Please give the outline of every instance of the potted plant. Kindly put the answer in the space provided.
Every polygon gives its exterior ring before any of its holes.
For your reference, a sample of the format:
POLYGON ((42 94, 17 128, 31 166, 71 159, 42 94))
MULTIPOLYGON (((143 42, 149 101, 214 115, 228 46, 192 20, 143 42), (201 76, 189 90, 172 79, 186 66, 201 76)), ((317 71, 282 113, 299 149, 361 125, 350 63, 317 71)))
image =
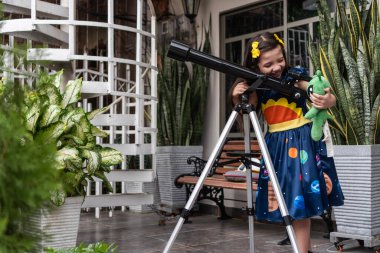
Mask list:
POLYGON ((96 143, 96 137, 106 137, 107 133, 99 129, 90 122, 97 114, 104 112, 109 108, 102 108, 86 113, 77 103, 81 97, 82 84, 81 79, 70 81, 62 87, 61 82, 62 70, 52 75, 42 73, 37 80, 35 89, 25 89, 22 112, 27 130, 26 139, 30 142, 42 143, 46 145, 54 144, 56 151, 55 159, 57 163, 56 167, 62 187, 52 194, 52 201, 58 208, 41 216, 42 220, 37 219, 41 226, 45 226, 45 232, 50 235, 47 242, 43 242, 42 248, 47 246, 61 248, 71 247, 75 246, 80 214, 80 208, 86 193, 86 188, 88 181, 92 181, 94 176, 101 179, 108 190, 113 190, 106 176, 111 166, 119 164, 123 158, 122 154, 117 150, 107 147, 102 147, 96 143), (62 227, 49 227, 44 218, 53 220, 62 227), (72 232, 67 228, 72 227, 72 232), (73 225, 67 225, 72 221, 73 225))
POLYGON ((36 211, 46 206, 50 199, 52 190, 59 188, 58 172, 55 168, 55 145, 48 145, 36 142, 27 142, 25 138, 27 131, 20 115, 20 108, 22 101, 21 90, 17 89, 17 86, 8 81, 0 81, 0 181, 0 252, 8 252, 19 253, 32 252, 35 242, 39 240, 40 231, 32 231, 35 233, 30 233, 26 231, 31 217, 36 211))
POLYGON ((336 13, 332 16, 325 0, 321 0, 318 5, 320 18, 319 39, 318 47, 310 47, 311 54, 315 68, 320 69, 331 84, 333 91, 337 98, 337 105, 330 110, 333 119, 329 122, 331 126, 334 146, 334 158, 342 188, 345 195, 345 205, 334 209, 338 232, 344 233, 353 236, 365 236, 369 238, 380 233, 380 224, 377 220, 379 213, 378 206, 380 202, 380 192, 377 187, 380 176, 380 168, 378 160, 380 153, 380 32, 379 6, 377 1, 371 1, 368 9, 366 1, 347 1, 336 1, 336 13))
MULTIPOLYGON (((157 167, 158 181, 160 192, 161 203, 167 210, 173 212, 185 205, 186 197, 184 189, 179 189, 174 186, 174 181, 177 176, 187 172, 191 172, 193 168, 186 162, 187 158, 193 155, 203 157, 202 137, 204 117, 206 108, 208 84, 209 80, 209 70, 204 67, 190 63, 183 63, 166 57, 168 41, 161 42, 158 78, 158 128, 157 167)), ((206 53, 211 53, 210 34, 210 30, 203 29, 205 36, 203 43, 197 48, 206 53)))

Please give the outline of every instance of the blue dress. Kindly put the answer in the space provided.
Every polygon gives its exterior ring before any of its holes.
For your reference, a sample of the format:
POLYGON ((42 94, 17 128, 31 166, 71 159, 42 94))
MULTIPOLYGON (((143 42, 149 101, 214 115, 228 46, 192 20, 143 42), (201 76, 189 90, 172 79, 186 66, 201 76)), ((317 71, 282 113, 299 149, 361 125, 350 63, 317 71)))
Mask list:
MULTIPOLYGON (((270 154, 283 196, 290 216, 296 220, 307 218, 314 216, 321 215, 328 206, 336 206, 343 205, 344 197, 340 186, 335 167, 333 158, 327 156, 325 143, 321 141, 316 142, 311 139, 311 122, 303 117, 307 111, 306 100, 301 98, 296 100, 291 98, 286 97, 272 90, 265 90, 260 95, 259 104, 265 120, 270 128, 265 136, 265 140, 270 154)), ((256 216, 257 220, 265 220, 278 222, 282 222, 282 217, 273 191, 272 186, 268 173, 265 169, 261 169, 258 184, 258 189, 256 199, 256 216)))

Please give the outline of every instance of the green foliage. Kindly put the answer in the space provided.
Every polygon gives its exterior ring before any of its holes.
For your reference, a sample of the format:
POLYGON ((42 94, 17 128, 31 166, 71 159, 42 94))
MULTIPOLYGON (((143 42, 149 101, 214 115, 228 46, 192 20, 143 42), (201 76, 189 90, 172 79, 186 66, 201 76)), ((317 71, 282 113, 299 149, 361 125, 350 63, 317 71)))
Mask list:
POLYGON ((107 243, 103 242, 98 242, 94 244, 85 245, 82 243, 78 246, 73 248, 67 249, 57 249, 49 248, 44 252, 49 253, 115 253, 117 252, 117 248, 118 247, 113 244, 108 245, 107 243))
POLYGON ((25 98, 23 102, 23 113, 30 140, 34 142, 49 144, 55 144, 57 153, 56 152, 57 167, 59 171, 63 186, 63 192, 54 194, 54 200, 55 204, 62 204, 64 200, 64 196, 85 196, 85 191, 87 184, 87 180, 93 181, 93 176, 102 179, 108 189, 113 190, 104 173, 110 172, 110 166, 119 164, 123 160, 123 155, 114 149, 96 144, 96 136, 104 137, 108 134, 95 126, 89 121, 97 114, 107 110, 103 108, 87 113, 80 107, 76 107, 76 103, 80 100, 81 94, 82 83, 80 79, 68 82, 63 89, 60 87, 62 71, 52 75, 44 73, 39 77, 36 88, 25 91, 25 98))
POLYGON ((365 7, 367 1, 360 1, 348 0, 346 9, 345 1, 336 0, 337 7, 335 15, 330 15, 326 0, 321 0, 318 5, 320 21, 319 44, 315 47, 311 44, 310 51, 315 69, 322 69, 323 74, 329 81, 337 98, 337 105, 329 110, 334 118, 329 122, 332 129, 335 144, 353 144, 359 145, 380 143, 380 26, 379 7, 376 1, 372 1, 368 11, 365 7))
POLYGON ((4 83, 0 81, 0 190, 0 253, 5 252, 20 253, 29 252, 33 248, 34 242, 38 238, 38 233, 32 234, 25 233, 25 229, 29 222, 29 217, 35 212, 46 205, 49 201, 52 191, 59 188, 58 170, 56 170, 55 154, 56 150, 54 145, 37 142, 29 142, 26 138, 28 132, 23 123, 20 113, 20 108, 22 100, 21 91, 17 86, 9 82, 4 83))
MULTIPOLYGON (((200 145, 202 140, 202 134, 207 98, 207 94, 209 79, 209 70, 202 66, 189 63, 184 63, 165 57, 167 50, 164 43, 162 50, 161 65, 159 66, 158 81, 158 144, 163 146, 184 145, 200 145)), ((207 54, 211 53, 210 32, 203 27, 205 36, 205 41, 197 48, 207 54)))

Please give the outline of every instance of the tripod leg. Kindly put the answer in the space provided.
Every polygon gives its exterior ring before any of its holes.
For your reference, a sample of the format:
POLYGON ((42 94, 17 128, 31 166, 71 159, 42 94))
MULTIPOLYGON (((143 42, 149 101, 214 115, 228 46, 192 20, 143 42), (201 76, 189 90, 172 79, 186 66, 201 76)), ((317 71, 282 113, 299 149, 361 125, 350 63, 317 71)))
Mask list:
MULTIPOLYGON (((251 166, 247 164, 245 165, 246 169, 246 189, 247 197, 248 217, 249 229, 249 233, 250 253, 254 253, 255 249, 254 248, 254 213, 253 202, 252 177, 252 173, 251 166)), ((251 144, 249 135, 250 129, 249 123, 248 114, 243 114, 244 134, 245 153, 250 154, 251 152, 250 148, 251 144)))
POLYGON ((216 159, 219 154, 232 127, 239 112, 233 111, 232 112, 218 140, 216 145, 213 150, 206 164, 204 169, 197 182, 182 212, 174 230, 168 242, 167 243, 163 252, 168 253, 174 242, 184 222, 198 197, 199 193, 202 188, 204 181, 209 173, 216 159))
POLYGON ((265 164, 269 174, 273 189, 277 199, 279 206, 289 237, 292 246, 295 253, 299 253, 300 252, 297 244, 295 234, 291 223, 291 219, 287 207, 280 189, 279 183, 277 179, 272 161, 267 147, 265 141, 259 122, 257 115, 255 111, 251 110, 249 114, 256 136, 264 159, 265 164))

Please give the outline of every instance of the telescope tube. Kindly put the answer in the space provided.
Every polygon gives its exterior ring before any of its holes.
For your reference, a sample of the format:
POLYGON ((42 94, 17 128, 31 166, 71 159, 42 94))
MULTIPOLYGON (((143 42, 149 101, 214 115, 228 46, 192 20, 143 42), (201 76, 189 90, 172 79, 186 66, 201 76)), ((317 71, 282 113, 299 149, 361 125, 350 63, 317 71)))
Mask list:
POLYGON ((172 40, 170 44, 169 49, 167 55, 170 58, 180 61, 189 61, 203 66, 223 73, 228 74, 246 79, 248 81, 255 81, 258 79, 263 79, 264 81, 261 86, 277 91, 289 97, 298 98, 303 97, 308 98, 307 94, 305 91, 294 86, 285 84, 279 79, 256 73, 249 69, 221 59, 211 55, 206 54, 198 50, 194 49, 187 45, 178 41, 172 40))

